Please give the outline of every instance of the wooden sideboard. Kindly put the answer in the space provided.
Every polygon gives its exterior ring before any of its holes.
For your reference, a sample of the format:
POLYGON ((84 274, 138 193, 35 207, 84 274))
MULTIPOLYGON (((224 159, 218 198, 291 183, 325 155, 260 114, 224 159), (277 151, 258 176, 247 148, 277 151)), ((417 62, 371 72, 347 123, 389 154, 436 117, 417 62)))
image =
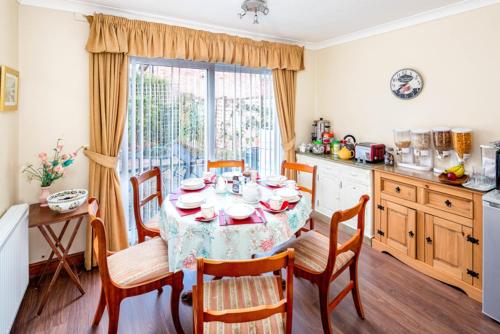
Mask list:
POLYGON ((482 302, 482 193, 459 187, 449 186, 438 182, 431 176, 423 178, 407 175, 383 169, 374 169, 374 231, 373 248, 390 254, 406 264, 427 275, 463 290, 472 298, 482 302))

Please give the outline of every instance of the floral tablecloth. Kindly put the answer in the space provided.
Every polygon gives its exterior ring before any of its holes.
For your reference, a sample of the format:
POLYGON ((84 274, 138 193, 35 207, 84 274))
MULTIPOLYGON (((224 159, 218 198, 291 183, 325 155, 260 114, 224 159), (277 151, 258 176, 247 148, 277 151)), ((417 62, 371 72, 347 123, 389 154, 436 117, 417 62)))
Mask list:
MULTIPOLYGON (((161 209, 160 222, 161 237, 168 242, 169 267, 172 272, 181 269, 196 270, 196 257, 202 257, 212 259, 249 259, 252 255, 269 251, 275 247, 289 240, 300 228, 304 226, 311 213, 311 199, 308 193, 304 193, 302 198, 295 208, 278 214, 273 214, 265 212, 266 224, 255 224, 224 226, 219 226, 219 220, 216 219, 209 223, 199 222, 194 219, 199 214, 181 217, 168 197, 164 202, 161 209)), ((239 202, 243 202, 242 197, 228 193, 224 194, 217 194, 212 186, 203 191, 208 201, 214 204, 217 211, 239 202)), ((263 186, 259 186, 264 199, 271 195, 271 190, 263 186)))

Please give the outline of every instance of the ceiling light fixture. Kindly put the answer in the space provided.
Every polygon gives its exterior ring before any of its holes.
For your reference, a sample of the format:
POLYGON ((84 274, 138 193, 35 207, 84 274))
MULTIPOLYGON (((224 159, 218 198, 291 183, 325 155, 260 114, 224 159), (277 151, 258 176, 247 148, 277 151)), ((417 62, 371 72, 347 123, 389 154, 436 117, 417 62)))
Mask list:
POLYGON ((253 24, 259 24, 259 19, 258 14, 261 13, 268 16, 269 10, 267 3, 267 0, 244 0, 241 6, 241 7, 243 11, 242 13, 238 14, 241 20, 248 12, 254 13, 254 17, 253 24))

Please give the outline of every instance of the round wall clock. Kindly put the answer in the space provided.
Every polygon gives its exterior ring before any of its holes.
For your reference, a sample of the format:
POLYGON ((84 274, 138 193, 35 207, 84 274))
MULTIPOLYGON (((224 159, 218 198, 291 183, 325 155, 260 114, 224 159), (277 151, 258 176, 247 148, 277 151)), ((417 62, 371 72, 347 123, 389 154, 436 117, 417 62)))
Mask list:
POLYGON ((421 75, 416 71, 412 69, 401 69, 392 76, 390 84, 391 90, 395 96, 401 99, 406 100, 414 98, 419 95, 423 87, 423 81, 421 75))

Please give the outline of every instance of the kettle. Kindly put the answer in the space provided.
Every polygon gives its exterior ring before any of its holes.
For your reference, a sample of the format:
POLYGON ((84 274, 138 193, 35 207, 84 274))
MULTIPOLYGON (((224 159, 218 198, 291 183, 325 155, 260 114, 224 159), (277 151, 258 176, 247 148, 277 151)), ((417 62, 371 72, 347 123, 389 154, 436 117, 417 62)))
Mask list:
POLYGON ((354 151, 349 149, 345 146, 338 152, 338 154, 339 158, 343 160, 349 160, 353 158, 354 156, 354 151))

